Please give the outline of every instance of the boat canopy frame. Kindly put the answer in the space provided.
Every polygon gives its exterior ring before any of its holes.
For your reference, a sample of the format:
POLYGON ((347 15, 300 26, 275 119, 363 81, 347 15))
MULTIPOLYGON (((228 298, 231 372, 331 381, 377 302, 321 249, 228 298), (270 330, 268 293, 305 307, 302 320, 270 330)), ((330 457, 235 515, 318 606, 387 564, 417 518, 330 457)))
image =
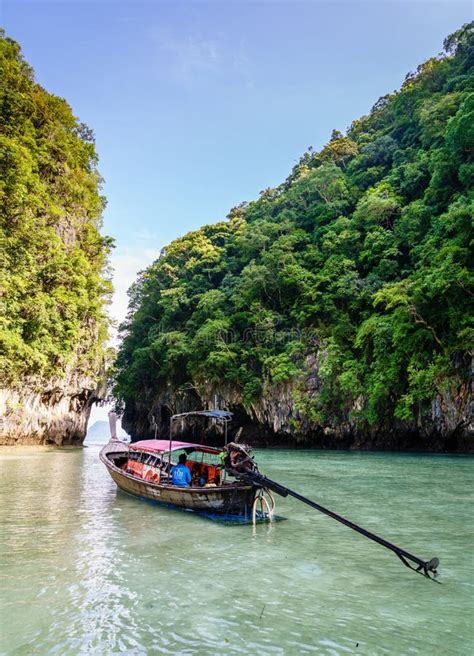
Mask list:
POLYGON ((216 409, 214 410, 198 410, 172 415, 170 419, 170 427, 169 446, 170 450, 169 455, 169 467, 171 467, 171 453, 173 441, 172 437, 173 435, 173 425, 176 420, 181 419, 185 419, 189 417, 203 417, 213 419, 223 424, 224 428, 224 432, 225 446, 227 446, 228 432, 228 424, 232 419, 233 413, 224 410, 216 409))
POLYGON ((224 422, 228 422, 233 418, 233 413, 223 410, 217 409, 215 410, 207 410, 191 411, 183 413, 176 414, 171 417, 171 422, 177 419, 182 419, 191 416, 201 416, 220 420, 224 422))
POLYGON ((192 452, 196 451, 208 453, 218 453, 219 449, 215 447, 211 447, 195 443, 177 441, 173 440, 170 445, 169 440, 159 440, 151 439, 149 440, 143 440, 130 444, 129 450, 131 451, 144 452, 157 455, 162 455, 181 450, 186 450, 192 452))

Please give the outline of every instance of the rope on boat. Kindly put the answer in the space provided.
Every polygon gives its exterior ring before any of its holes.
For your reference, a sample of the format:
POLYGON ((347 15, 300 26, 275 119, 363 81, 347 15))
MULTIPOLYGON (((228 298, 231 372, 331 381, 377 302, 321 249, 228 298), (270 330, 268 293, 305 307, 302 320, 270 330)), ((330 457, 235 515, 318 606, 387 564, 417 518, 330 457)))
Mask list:
POLYGON ((264 518, 271 522, 273 521, 275 506, 275 500, 271 491, 267 488, 259 488, 256 494, 252 507, 252 521, 255 526, 257 518, 257 506, 260 505, 260 512, 264 518))

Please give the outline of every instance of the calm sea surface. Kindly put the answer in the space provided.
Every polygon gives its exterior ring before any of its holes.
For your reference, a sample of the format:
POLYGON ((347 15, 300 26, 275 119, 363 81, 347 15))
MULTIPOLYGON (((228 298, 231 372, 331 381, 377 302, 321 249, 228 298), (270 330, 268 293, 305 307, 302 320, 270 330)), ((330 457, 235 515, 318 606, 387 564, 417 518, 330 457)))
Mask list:
POLYGON ((473 459, 468 457, 296 451, 256 452, 262 471, 424 558, 440 557, 441 586, 409 571, 391 553, 328 518, 293 500, 277 498, 277 511, 288 520, 267 526, 226 526, 183 512, 166 510, 118 492, 98 458, 99 446, 78 450, 0 449, 0 654, 108 655, 113 654, 380 654, 467 655, 474 654, 473 459))

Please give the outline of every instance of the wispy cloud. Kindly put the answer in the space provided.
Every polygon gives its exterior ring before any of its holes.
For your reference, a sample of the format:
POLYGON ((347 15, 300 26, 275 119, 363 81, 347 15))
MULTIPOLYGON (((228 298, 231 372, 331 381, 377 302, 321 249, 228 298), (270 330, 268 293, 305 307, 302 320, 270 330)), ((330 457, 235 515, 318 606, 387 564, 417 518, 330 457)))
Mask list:
POLYGON ((196 32, 182 35, 171 34, 167 32, 152 30, 152 39, 154 43, 156 55, 160 65, 160 72, 180 84, 191 87, 195 83, 203 80, 214 79, 238 82, 247 85, 251 84, 251 64, 244 41, 234 42, 228 42, 223 34, 216 34, 211 38, 196 32))
POLYGON ((198 35, 189 35, 181 37, 173 37, 168 34, 160 33, 154 35, 160 58, 167 67, 168 71, 174 78, 187 84, 191 84, 196 77, 218 73, 223 63, 223 56, 222 49, 217 40, 204 38, 198 35))
MULTIPOLYGON (((118 347, 118 325, 126 318, 128 307, 128 297, 127 292, 131 285, 136 279, 139 272, 148 267, 159 255, 160 249, 141 246, 122 246, 117 248, 111 256, 110 263, 113 273, 114 296, 108 312, 115 325, 110 332, 110 346, 118 347)), ((109 412, 112 408, 112 403, 101 406, 93 405, 88 426, 92 426, 96 421, 107 421, 109 412)), ((152 242, 156 243, 156 237, 144 230, 140 235, 139 244, 143 244, 145 238, 153 237, 152 242)), ((122 435, 124 430, 121 430, 119 421, 119 431, 122 435)), ((105 440, 108 435, 104 435, 105 440)))
MULTIPOLYGON (((128 304, 128 297, 127 292, 130 287, 137 277, 138 273, 146 268, 159 256, 160 250, 159 248, 121 246, 111 255, 111 265, 113 269, 113 277, 114 293, 113 300, 109 309, 109 314, 117 326, 124 321, 127 314, 128 304)), ((117 330, 113 329, 111 339, 113 344, 117 344, 117 330)))

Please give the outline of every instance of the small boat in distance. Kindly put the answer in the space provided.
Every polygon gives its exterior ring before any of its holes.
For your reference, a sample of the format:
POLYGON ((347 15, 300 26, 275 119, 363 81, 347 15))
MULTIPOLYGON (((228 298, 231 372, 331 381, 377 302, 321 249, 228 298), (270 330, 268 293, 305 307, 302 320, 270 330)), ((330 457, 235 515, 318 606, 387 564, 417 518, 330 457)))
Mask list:
MULTIPOLYGON (((172 507, 195 511, 210 515, 226 516, 231 519, 251 520, 255 512, 255 502, 260 486, 243 482, 232 477, 228 473, 224 464, 227 450, 190 442, 176 441, 172 439, 173 423, 178 419, 184 420, 189 417, 205 417, 224 423, 225 440, 227 443, 227 423, 232 419, 232 414, 221 410, 205 410, 174 415, 171 419, 169 440, 157 439, 150 439, 128 444, 119 441, 116 437, 116 415, 110 412, 111 440, 100 452, 100 458, 114 481, 121 490, 137 497, 161 503, 172 507), (191 485, 187 487, 174 486, 171 481, 171 469, 177 462, 181 453, 186 454, 186 463, 191 475, 191 485)), ((258 518, 265 519, 265 513, 258 518)))

